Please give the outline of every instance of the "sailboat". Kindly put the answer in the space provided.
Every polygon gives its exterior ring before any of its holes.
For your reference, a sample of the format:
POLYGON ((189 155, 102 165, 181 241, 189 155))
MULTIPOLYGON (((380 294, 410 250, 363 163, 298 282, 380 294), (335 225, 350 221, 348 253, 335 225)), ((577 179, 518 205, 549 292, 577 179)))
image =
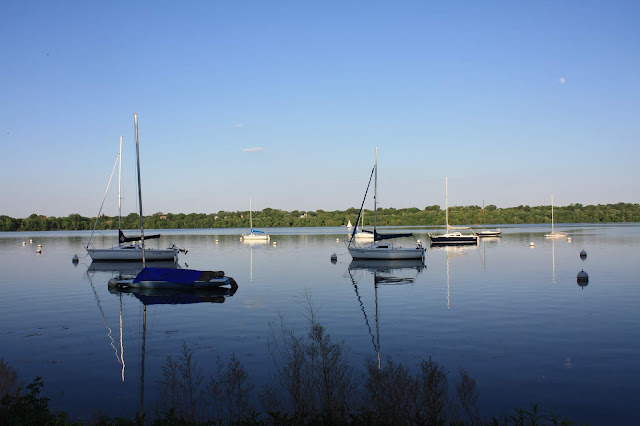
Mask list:
MULTIPOLYGON (((108 248, 95 248, 91 246, 91 241, 101 214, 104 203, 104 198, 97 217, 90 237, 85 247, 89 255, 93 261, 129 261, 138 262, 142 261, 142 246, 137 242, 141 241, 141 237, 126 237, 121 228, 121 218, 122 214, 121 201, 121 193, 122 137, 121 135, 119 153, 105 192, 105 199, 115 170, 115 166, 118 165, 118 211, 119 209, 118 222, 119 238, 118 245, 108 248)), ((174 245, 164 249, 147 249, 145 256, 147 261, 177 261, 179 252, 182 251, 186 253, 186 250, 180 249, 174 245)), ((159 238, 160 234, 146 236, 145 240, 159 238)))
POLYGON ((390 243, 380 243, 380 241, 396 238, 405 237, 412 237, 412 233, 396 234, 379 234, 376 229, 377 219, 377 156, 378 150, 376 146, 375 153, 375 162, 358 216, 347 248, 353 259, 423 259, 426 250, 418 240, 416 247, 406 247, 394 246, 390 243), (374 225, 372 234, 374 240, 367 246, 358 246, 354 245, 355 236, 362 214, 364 205, 371 180, 374 175, 374 225))
POLYGON ((217 287, 228 285, 232 287, 237 287, 237 284, 233 278, 225 276, 224 271, 207 271, 188 269, 183 269, 148 267, 146 265, 146 255, 144 229, 144 222, 142 198, 140 160, 138 134, 137 114, 134 114, 135 139, 136 143, 137 167, 137 174, 139 209, 141 240, 141 249, 143 269, 133 278, 125 278, 121 277, 109 279, 109 286, 120 288, 178 289, 182 290, 189 289, 197 289, 217 287))
POLYGON ((463 234, 458 230, 471 229, 468 227, 460 227, 450 226, 448 220, 448 177, 445 177, 445 193, 446 215, 446 234, 436 235, 429 234, 431 242, 431 246, 438 245, 478 245, 478 236, 473 234, 463 234))
POLYGON ((478 222, 476 226, 476 231, 472 232, 479 237, 500 237, 501 235, 501 230, 500 228, 496 229, 485 229, 483 226, 483 230, 477 230, 477 227, 478 228, 484 212, 484 199, 482 209, 479 216, 478 222))
POLYGON ((554 228, 554 211, 553 194, 551 194, 551 206, 552 218, 551 222, 552 226, 552 232, 549 234, 545 234, 546 239, 547 238, 563 238, 568 236, 568 234, 564 232, 556 232, 554 228))
POLYGON ((250 217, 250 232, 247 234, 242 234, 243 241, 267 241, 271 238, 268 234, 263 231, 253 229, 252 222, 252 211, 251 198, 250 201, 250 211, 249 209, 250 217))

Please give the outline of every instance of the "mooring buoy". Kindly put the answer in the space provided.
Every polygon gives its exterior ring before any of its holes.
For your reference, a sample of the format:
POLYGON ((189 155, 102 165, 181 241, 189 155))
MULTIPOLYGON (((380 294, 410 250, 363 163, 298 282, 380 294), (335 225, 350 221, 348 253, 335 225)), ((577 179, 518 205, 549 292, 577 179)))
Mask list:
POLYGON ((579 283, 582 282, 588 282, 589 278, 588 273, 583 270, 581 270, 577 275, 577 280, 579 283))
POLYGON ((587 252, 583 249, 580 253, 580 258, 582 258, 584 260, 587 256, 587 252))

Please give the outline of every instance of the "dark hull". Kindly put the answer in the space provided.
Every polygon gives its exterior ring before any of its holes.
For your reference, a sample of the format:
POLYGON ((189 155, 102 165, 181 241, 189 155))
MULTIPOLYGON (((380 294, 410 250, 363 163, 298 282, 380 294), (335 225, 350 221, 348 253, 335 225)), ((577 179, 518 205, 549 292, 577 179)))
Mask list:
POLYGON ((500 237, 501 235, 501 231, 481 231, 474 234, 478 236, 479 237, 500 237))
POLYGON ((475 236, 457 236, 453 237, 437 236, 431 236, 431 246, 457 245, 478 245, 478 238, 475 236))

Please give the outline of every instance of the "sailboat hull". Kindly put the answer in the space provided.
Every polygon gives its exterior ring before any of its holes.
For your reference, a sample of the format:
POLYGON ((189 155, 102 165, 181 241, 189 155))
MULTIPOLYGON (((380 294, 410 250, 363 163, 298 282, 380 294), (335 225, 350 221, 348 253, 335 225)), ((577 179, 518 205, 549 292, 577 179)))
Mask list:
MULTIPOLYGON (((102 249, 96 249, 88 248, 87 252, 93 261, 123 261, 142 262, 142 248, 138 246, 117 246, 117 247, 102 249)), ((178 255, 178 249, 149 249, 145 248, 144 252, 146 261, 177 261, 178 255)))
POLYGON ((445 235, 430 236, 431 244, 432 246, 437 245, 478 245, 478 236, 474 235, 451 235, 443 234, 445 235))

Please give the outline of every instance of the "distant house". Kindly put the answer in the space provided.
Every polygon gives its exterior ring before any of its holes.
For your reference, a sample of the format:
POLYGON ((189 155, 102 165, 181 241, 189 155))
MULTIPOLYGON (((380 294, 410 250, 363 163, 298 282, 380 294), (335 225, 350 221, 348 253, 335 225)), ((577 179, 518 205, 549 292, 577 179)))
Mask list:
POLYGON ((305 219, 309 216, 305 213, 299 216, 301 219, 305 219))
POLYGON ((167 218, 167 216, 166 215, 162 215, 158 218, 161 220, 166 220, 167 218))

